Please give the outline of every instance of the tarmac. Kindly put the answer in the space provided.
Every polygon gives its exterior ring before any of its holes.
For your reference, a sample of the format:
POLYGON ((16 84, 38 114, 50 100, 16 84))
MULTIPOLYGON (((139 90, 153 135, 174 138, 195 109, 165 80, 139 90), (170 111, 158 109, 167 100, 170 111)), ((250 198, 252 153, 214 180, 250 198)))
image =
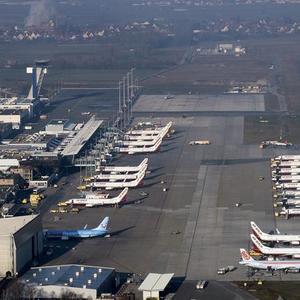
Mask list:
POLYGON ((262 94, 222 94, 218 95, 178 95, 174 96, 154 95, 141 95, 134 106, 133 111, 137 113, 146 112, 223 112, 262 112, 265 110, 264 97, 262 94), (169 100, 165 98, 169 96, 169 100))
MULTIPOLYGON (((282 152, 282 150, 260 149, 258 145, 243 145, 244 118, 240 116, 223 116, 207 116, 151 118, 137 118, 134 122, 147 121, 160 122, 165 125, 169 120, 174 122, 175 134, 164 141, 159 153, 148 154, 151 173, 145 178, 143 186, 130 191, 126 204, 120 208, 84 208, 78 215, 66 214, 54 215, 47 212, 48 207, 43 208, 45 228, 83 228, 87 223, 89 227, 96 227, 104 216, 110 216, 111 222, 110 228, 111 238, 102 238, 86 239, 79 241, 48 241, 46 246, 54 249, 54 254, 44 258, 44 264, 84 263, 91 265, 114 267, 119 271, 136 273, 143 277, 149 272, 171 272, 190 280, 200 279, 230 281, 251 280, 247 268, 238 264, 240 259, 239 248, 250 248, 249 236, 251 219, 268 232, 276 225, 288 232, 295 224, 299 228, 298 219, 287 220, 275 220, 272 199, 272 191, 269 158, 282 152), (228 265, 237 266, 236 270, 223 276, 217 275, 217 269, 228 265), (209 139, 212 145, 188 145, 191 140, 209 139), (143 197, 138 194, 142 191, 149 193, 149 197, 143 197), (265 177, 263 181, 258 180, 260 176, 265 177), (240 203, 241 207, 236 207, 235 203, 240 203)), ((59 189, 49 196, 52 205, 59 201, 66 200, 77 194, 75 187, 78 183, 79 174, 74 174, 67 178, 67 185, 59 184, 59 189)), ((115 161, 117 165, 134 165, 142 162, 143 155, 124 156, 115 161)), ((299 280, 299 274, 275 274, 270 280, 299 280)), ((266 274, 260 273, 254 278, 266 278, 266 274)))

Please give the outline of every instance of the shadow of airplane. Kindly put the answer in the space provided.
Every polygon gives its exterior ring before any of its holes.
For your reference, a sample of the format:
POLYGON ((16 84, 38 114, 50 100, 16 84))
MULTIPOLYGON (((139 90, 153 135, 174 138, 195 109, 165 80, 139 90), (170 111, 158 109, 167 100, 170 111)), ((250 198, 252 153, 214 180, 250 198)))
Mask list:
POLYGON ((145 178, 145 180, 151 180, 160 176, 163 176, 165 174, 163 173, 158 173, 160 174, 151 175, 153 176, 149 175, 151 176, 147 175, 145 178))
POLYGON ((131 226, 118 230, 107 233, 111 236, 115 236, 120 234, 131 229, 135 228, 137 226, 131 226))
POLYGON ((155 168, 150 168, 149 170, 151 173, 150 174, 155 172, 159 170, 165 168, 163 167, 157 167, 155 168))
POLYGON ((141 186, 136 188, 140 189, 138 188, 142 189, 148 187, 150 187, 157 184, 160 184, 160 181, 157 181, 155 182, 144 184, 141 186))
POLYGON ((145 196, 143 196, 143 197, 128 201, 124 202, 123 204, 119 206, 120 208, 126 206, 135 204, 139 204, 143 203, 145 199, 149 197, 149 195, 145 196))
POLYGON ((177 147, 172 147, 167 149, 161 150, 160 149, 160 153, 165 153, 171 151, 175 149, 177 149, 177 147))
POLYGON ((162 144, 163 147, 168 146, 175 144, 176 143, 172 141, 170 142, 166 142, 162 144))

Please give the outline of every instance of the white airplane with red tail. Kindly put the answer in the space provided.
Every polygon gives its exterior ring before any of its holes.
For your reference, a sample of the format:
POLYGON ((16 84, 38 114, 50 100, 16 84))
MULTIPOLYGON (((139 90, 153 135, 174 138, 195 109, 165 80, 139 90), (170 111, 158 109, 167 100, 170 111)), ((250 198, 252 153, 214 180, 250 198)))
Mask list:
POLYGON ((240 253, 241 255, 242 261, 239 262, 239 264, 248 266, 249 267, 256 269, 271 270, 269 271, 276 270, 299 270, 300 268, 300 260, 260 260, 258 261, 252 258, 249 254, 245 249, 240 249, 240 253))
POLYGON ((291 256, 295 258, 300 258, 300 247, 275 247, 273 248, 263 245, 259 239, 253 234, 250 235, 253 244, 255 248, 256 249, 263 254, 268 255, 274 255, 291 256))
POLYGON ((251 228, 252 230, 254 235, 262 241, 267 242, 268 242, 289 243, 293 245, 300 245, 300 235, 287 235, 278 233, 274 234, 269 234, 262 231, 255 222, 251 221, 250 224, 251 224, 251 228))

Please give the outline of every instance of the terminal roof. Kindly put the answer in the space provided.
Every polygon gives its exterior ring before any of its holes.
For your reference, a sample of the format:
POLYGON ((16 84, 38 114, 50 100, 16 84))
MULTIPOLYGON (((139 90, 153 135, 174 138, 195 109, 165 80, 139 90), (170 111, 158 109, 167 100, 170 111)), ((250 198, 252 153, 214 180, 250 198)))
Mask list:
POLYGON ((97 120, 93 117, 85 124, 83 128, 79 131, 62 152, 63 157, 64 156, 70 156, 77 155, 86 143, 100 126, 103 122, 102 120, 97 120))

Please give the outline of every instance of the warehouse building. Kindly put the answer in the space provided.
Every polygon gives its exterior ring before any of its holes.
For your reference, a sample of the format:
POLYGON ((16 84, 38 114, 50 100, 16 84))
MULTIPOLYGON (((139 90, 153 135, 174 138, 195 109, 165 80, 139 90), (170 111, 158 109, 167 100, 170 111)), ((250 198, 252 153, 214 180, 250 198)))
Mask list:
POLYGON ((29 216, 24 216, 0 219, 0 277, 4 277, 8 275, 15 275, 25 269, 34 260, 38 259, 43 250, 43 235, 40 215, 27 215, 29 216))
POLYGON ((58 265, 56 266, 33 267, 20 278, 22 282, 33 287, 36 290, 39 297, 54 297, 58 298, 65 293, 74 293, 81 299, 97 299, 104 294, 108 295, 114 293, 116 286, 116 274, 114 269, 110 268, 103 268, 95 266, 75 265, 58 265))
POLYGON ((143 282, 138 289, 138 290, 143 292, 143 300, 147 300, 149 298, 157 299, 158 300, 160 299, 160 293, 164 291, 174 275, 174 273, 163 274, 153 273, 149 273, 143 282))

